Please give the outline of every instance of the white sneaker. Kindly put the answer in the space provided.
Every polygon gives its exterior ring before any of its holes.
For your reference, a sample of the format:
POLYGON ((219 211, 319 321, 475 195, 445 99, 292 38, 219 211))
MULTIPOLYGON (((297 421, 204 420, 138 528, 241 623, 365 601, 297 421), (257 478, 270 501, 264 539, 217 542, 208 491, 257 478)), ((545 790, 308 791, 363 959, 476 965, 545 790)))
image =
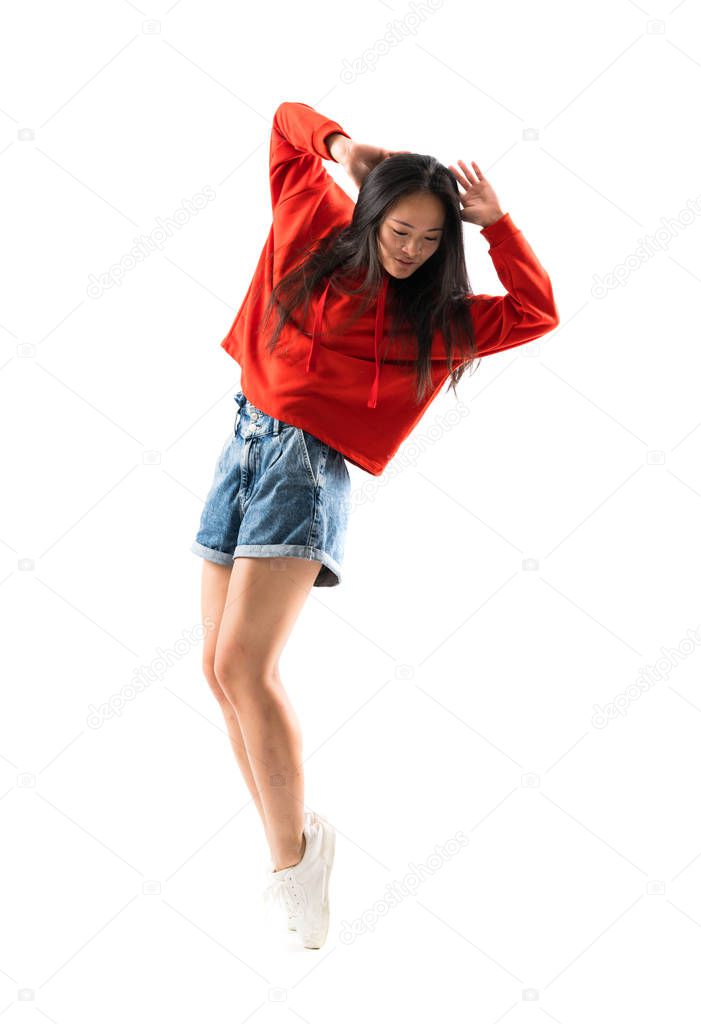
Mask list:
POLYGON ((329 880, 335 852, 335 831, 328 821, 313 812, 305 816, 304 827, 306 847, 301 861, 294 866, 270 873, 270 881, 265 893, 266 900, 278 901, 286 906, 289 922, 299 934, 305 948, 319 949, 326 940, 329 926, 329 880))
MULTIPOLYGON (((280 873, 274 870, 272 862, 269 862, 267 873, 267 885, 263 894, 264 902, 268 904, 280 903, 284 901, 287 918, 287 927, 289 931, 297 931, 298 908, 292 892, 284 894, 278 884, 280 873)), ((303 828, 306 842, 306 827, 311 825, 315 819, 314 811, 304 811, 303 828)))

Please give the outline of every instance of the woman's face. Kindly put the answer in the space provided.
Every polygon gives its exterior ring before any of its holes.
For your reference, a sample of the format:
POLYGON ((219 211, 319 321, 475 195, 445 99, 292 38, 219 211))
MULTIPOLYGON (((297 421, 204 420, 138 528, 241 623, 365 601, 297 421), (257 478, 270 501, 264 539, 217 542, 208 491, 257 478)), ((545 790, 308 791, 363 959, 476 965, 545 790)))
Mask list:
POLYGON ((381 224, 378 234, 378 248, 380 259, 385 270, 394 277, 402 279, 410 276, 427 260, 433 255, 440 243, 445 217, 444 204, 432 193, 418 192, 404 197, 392 206, 381 224))

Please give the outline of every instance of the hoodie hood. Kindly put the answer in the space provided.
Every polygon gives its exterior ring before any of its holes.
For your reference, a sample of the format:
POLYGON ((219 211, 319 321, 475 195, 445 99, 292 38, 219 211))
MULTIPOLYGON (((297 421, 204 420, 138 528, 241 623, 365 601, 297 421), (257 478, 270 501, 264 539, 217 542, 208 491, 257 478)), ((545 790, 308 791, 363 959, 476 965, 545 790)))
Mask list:
MULTIPOLYGON (((386 297, 389 280, 388 276, 385 272, 377 299, 374 336, 374 355, 375 373, 366 404, 368 408, 376 408, 379 400, 380 361, 380 350, 381 342, 384 336, 384 325, 386 297)), ((322 293, 316 309, 309 352, 306 365, 306 373, 311 372, 315 366, 327 294, 332 280, 329 278, 322 293)))

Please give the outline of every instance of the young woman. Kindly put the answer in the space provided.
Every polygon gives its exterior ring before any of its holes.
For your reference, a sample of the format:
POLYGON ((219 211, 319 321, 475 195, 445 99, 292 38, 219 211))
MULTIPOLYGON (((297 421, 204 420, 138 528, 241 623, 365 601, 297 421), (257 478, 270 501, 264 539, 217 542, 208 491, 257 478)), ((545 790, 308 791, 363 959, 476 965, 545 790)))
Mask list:
POLYGON ((339 585, 351 489, 346 461, 379 476, 449 378, 452 389, 477 357, 527 343, 560 323, 550 279, 476 163, 447 168, 431 156, 355 143, 339 124, 305 104, 285 102, 274 112, 270 148, 272 225, 244 301, 222 345, 241 367, 241 389, 235 395, 234 426, 221 451, 192 550, 203 558, 202 615, 215 621, 204 649, 204 673, 223 712, 234 753, 262 821, 272 857, 266 894, 286 906, 289 924, 307 948, 320 948, 326 939, 329 919, 328 882, 334 854, 334 830, 328 821, 304 807, 301 730, 279 675, 280 655, 312 586, 339 585), (462 223, 479 225, 506 296, 473 295, 466 271, 462 223), (324 169, 325 158, 341 163, 360 192, 355 204, 324 169))

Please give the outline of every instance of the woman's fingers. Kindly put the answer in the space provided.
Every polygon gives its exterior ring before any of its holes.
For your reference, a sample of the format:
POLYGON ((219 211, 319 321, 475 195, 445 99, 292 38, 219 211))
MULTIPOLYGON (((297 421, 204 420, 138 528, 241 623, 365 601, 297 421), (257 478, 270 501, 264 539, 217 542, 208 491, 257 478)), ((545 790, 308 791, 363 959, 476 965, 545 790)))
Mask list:
POLYGON ((472 161, 472 164, 476 178, 473 177, 473 173, 467 166, 464 161, 460 160, 458 162, 462 168, 465 175, 472 185, 476 184, 479 181, 483 180, 483 176, 481 171, 475 161, 472 161))
POLYGON ((480 183, 485 181, 484 177, 479 167, 473 160, 472 165, 474 172, 469 169, 463 160, 458 160, 458 163, 462 169, 462 175, 453 165, 449 165, 449 169, 455 174, 457 181, 462 185, 464 192, 459 196, 461 203, 466 204, 473 188, 477 187, 480 183))
POLYGON ((464 188, 468 188, 468 183, 461 173, 452 165, 448 165, 450 169, 458 181, 464 188))
POLYGON ((469 182, 462 173, 458 170, 452 165, 449 165, 449 169, 452 171, 460 185, 467 191, 471 186, 469 182))

